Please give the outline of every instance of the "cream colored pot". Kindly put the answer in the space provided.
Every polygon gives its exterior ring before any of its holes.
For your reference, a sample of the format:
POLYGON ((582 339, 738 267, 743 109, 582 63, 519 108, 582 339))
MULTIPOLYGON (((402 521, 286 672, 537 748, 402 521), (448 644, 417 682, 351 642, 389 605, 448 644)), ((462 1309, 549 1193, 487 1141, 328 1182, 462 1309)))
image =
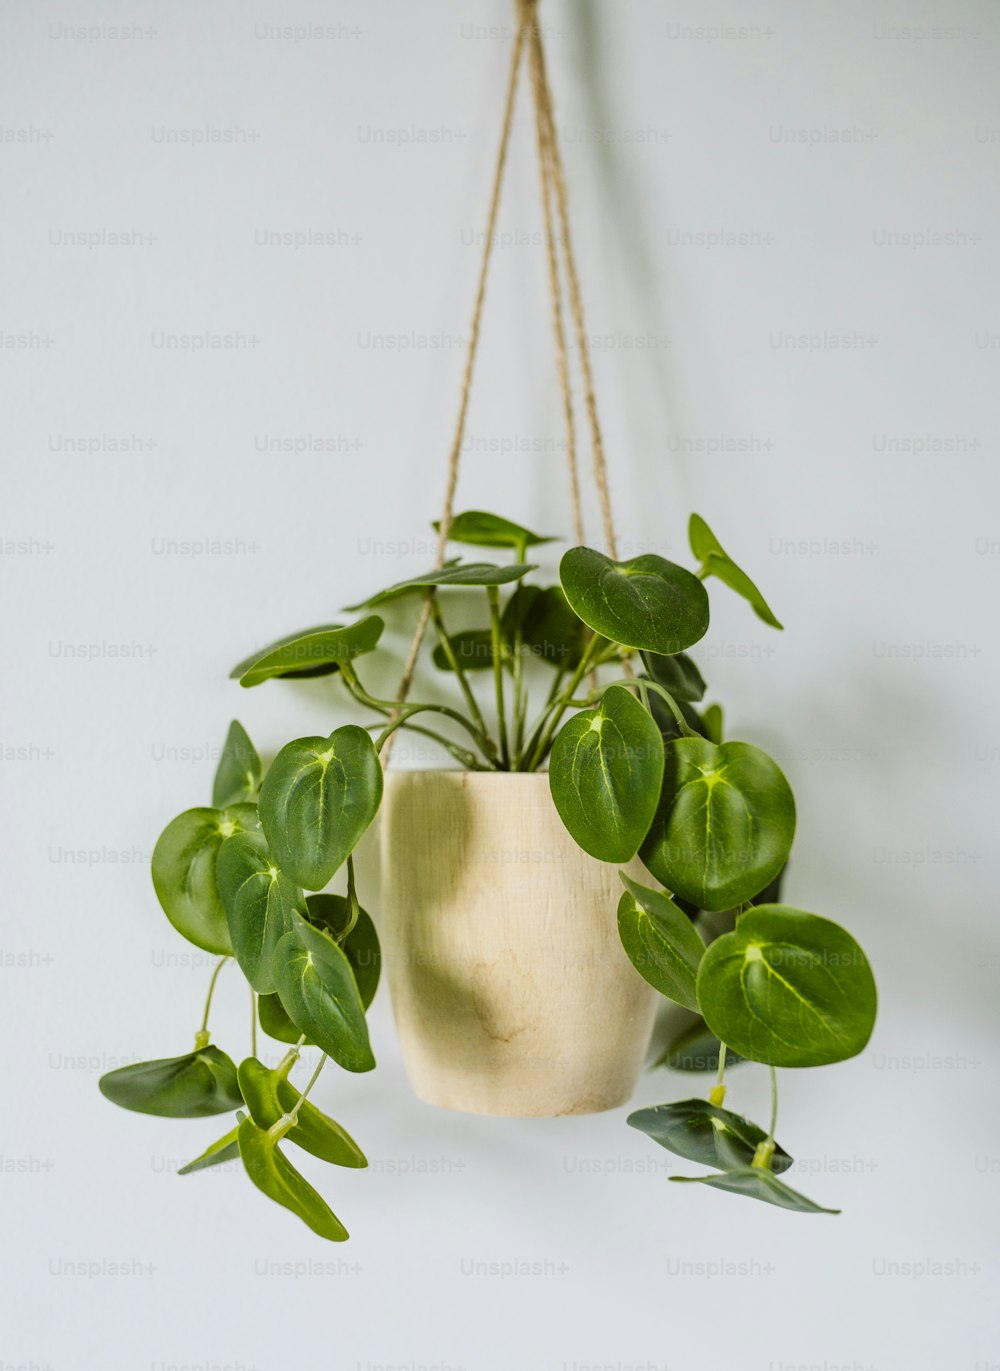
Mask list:
POLYGON ((584 855, 563 827, 551 800, 547 774, 440 771, 387 773, 382 812, 383 909, 379 929, 396 1022, 410 1083, 421 1100, 447 1108, 491 1115, 550 1116, 596 1112, 622 1105, 633 1091, 652 1029, 657 994, 630 965, 617 937, 616 910, 622 889, 617 868, 584 855))

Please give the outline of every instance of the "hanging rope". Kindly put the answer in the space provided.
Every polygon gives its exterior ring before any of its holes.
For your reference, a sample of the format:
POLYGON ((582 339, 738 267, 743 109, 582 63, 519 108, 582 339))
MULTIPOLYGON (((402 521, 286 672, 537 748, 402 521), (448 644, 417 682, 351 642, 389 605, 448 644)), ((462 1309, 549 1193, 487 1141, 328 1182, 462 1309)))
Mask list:
MULTIPOLYGON (((584 394, 593 451, 594 474, 608 555, 618 558, 603 443, 597 412, 593 376, 577 269, 570 236, 566 182, 557 140, 552 95, 548 80, 542 37, 537 18, 537 0, 517 0, 518 21, 505 99, 504 114, 487 219, 487 225, 455 431, 449 454, 444 502, 440 520, 435 569, 442 568, 452 519, 462 445, 480 334, 482 315, 508 150, 521 60, 527 46, 532 87, 549 285, 551 297, 557 369, 563 407, 574 531, 579 544, 585 541, 568 352, 563 321, 563 294, 558 263, 558 243, 561 239, 570 310, 580 357, 584 394), (559 228, 557 236, 553 204, 559 228)), ((431 614, 434 589, 428 589, 406 659, 396 701, 395 719, 407 698, 431 614)), ((394 740, 395 733, 386 741, 385 762, 394 740)))

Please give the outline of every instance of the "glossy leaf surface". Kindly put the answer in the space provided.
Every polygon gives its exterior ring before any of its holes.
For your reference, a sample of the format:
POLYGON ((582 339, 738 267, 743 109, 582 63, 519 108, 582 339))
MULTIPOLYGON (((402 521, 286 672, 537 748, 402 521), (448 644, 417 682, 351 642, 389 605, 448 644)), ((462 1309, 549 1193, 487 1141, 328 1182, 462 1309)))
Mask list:
POLYGON ((213 788, 213 807, 220 808, 254 800, 260 785, 262 773, 260 758, 252 742, 240 723, 234 719, 231 724, 217 768, 213 788))
POLYGON ((703 585, 691 572, 656 555, 648 554, 617 563, 595 550, 579 546, 566 552, 560 564, 560 579, 570 606, 588 626, 612 641, 633 648, 670 656, 696 643, 706 632, 709 620, 708 598, 703 585))
POLYGON ((288 1016, 308 1037, 333 1059, 350 1071, 361 1072, 373 1069, 375 1062, 370 1045, 364 1009, 352 968, 345 954, 330 935, 292 914, 292 929, 279 943, 275 960, 278 995, 288 1016))
POLYGON ((232 952, 226 911, 217 887, 216 858, 223 843, 228 837, 260 827, 256 807, 250 804, 238 804, 222 810, 205 807, 185 811, 168 824, 155 845, 152 860, 152 880, 157 897, 170 922, 189 941, 206 951, 223 954, 232 952))
POLYGON ((701 562, 703 575, 716 577, 747 601, 761 620, 770 626, 779 630, 783 627, 771 610, 757 586, 726 553, 705 521, 696 514, 692 514, 689 523, 689 541, 694 556, 701 562))
POLYGON ((292 910, 305 914, 305 901, 301 890, 278 870, 270 854, 266 839, 261 832, 239 834, 223 845, 217 858, 217 877, 219 892, 226 910, 234 956, 252 988, 260 994, 271 994, 275 989, 273 958, 278 941, 290 927, 292 910))
POLYGON ((686 1008, 697 1011, 696 979, 699 964, 706 947, 690 920, 666 893, 640 885, 621 873, 626 889, 618 905, 618 925, 621 941, 632 963, 642 976, 663 995, 686 1008))
POLYGON ((235 1065, 228 1056, 212 1044, 193 1052, 174 1058, 153 1060, 129 1065, 103 1075, 98 1083, 101 1093, 110 1101, 131 1111, 166 1117, 199 1118, 232 1111, 242 1103, 235 1065))
POLYGON ((272 1139, 250 1119, 246 1118, 239 1124, 238 1135, 239 1150, 248 1176, 263 1193, 295 1214, 311 1229, 321 1237, 334 1241, 344 1241, 350 1235, 323 1199, 293 1167, 272 1139))
MULTIPOLYGON (((758 1145, 766 1141, 767 1132, 742 1116, 700 1098, 639 1109, 628 1116, 627 1123, 645 1134, 667 1150, 693 1161, 724 1170, 742 1169, 751 1165, 758 1145)), ((773 1172, 784 1172, 794 1160, 776 1144, 771 1163, 773 1172)))
POLYGON ((675 1182, 704 1184, 736 1194, 755 1199, 797 1212, 838 1214, 839 1210, 824 1208, 790 1187, 771 1172, 758 1167, 749 1167, 736 1170, 722 1172, 702 1177, 671 1176, 670 1180, 675 1182))
POLYGON ((384 621, 378 616, 369 616, 351 625, 325 625, 291 634, 250 655, 237 665, 229 674, 247 688, 277 677, 312 677, 330 674, 338 670, 341 664, 373 650, 377 644, 384 628, 384 621))

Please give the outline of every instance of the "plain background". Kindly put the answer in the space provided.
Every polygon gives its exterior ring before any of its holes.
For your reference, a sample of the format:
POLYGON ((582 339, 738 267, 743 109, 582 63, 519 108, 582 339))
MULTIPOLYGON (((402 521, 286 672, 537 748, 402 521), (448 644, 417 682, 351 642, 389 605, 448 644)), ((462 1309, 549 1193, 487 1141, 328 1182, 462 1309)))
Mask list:
MULTIPOLYGON (((571 1371, 738 1366, 741 1371, 982 1371, 1000 1364, 997 1324, 996 881, 998 502, 995 401, 1000 344, 997 272, 1000 18, 991 4, 542 2, 622 546, 684 558, 687 512, 698 509, 767 593, 787 629, 775 635, 717 586, 712 634, 696 655, 735 732, 771 750, 796 787, 801 823, 786 897, 849 924, 872 955, 882 1012, 870 1049, 849 1063, 784 1079, 779 1138, 799 1159, 800 1188, 845 1212, 837 1219, 790 1214, 665 1179, 685 1167, 624 1125, 625 1110, 580 1120, 486 1120, 423 1107, 407 1090, 385 995, 372 1012, 379 1071, 361 1079, 331 1070, 319 1093, 372 1158, 368 1173, 306 1166, 355 1235, 343 1248, 322 1244, 230 1168, 180 1181, 171 1173, 222 1129, 117 1113, 98 1096, 97 1075, 122 1061, 187 1051, 209 973, 160 916, 147 876, 151 844, 172 814, 205 801, 228 720, 238 713, 265 752, 341 720, 325 682, 241 692, 226 672, 247 651, 427 565, 456 403, 512 31, 506 0, 87 5, 9 0, 2 12, 2 379, 5 417, 3 725, 5 1046, 3 1368, 318 1368, 571 1371), (228 335, 229 348, 163 345, 228 335)), ((570 525, 530 128, 520 106, 458 499, 557 533, 570 525)), ((243 1052, 246 1004, 234 977, 220 986, 216 1039, 243 1052)), ((646 1072, 639 1103, 703 1093, 707 1081, 646 1072)), ((754 1116, 765 1111, 766 1072, 733 1072, 730 1103, 754 1116)))

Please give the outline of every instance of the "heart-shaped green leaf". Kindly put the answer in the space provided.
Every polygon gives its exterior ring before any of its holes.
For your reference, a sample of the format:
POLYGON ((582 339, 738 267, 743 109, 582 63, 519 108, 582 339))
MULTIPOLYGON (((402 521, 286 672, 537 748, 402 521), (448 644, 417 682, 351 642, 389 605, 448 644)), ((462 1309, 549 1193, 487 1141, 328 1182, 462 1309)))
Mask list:
POLYGON ((323 1051, 348 1070, 358 1072, 370 1071, 376 1065, 369 1040, 363 1005, 352 968, 344 952, 329 934, 312 926, 298 915, 292 914, 292 929, 278 944, 275 961, 278 996, 290 1019, 323 1051))
POLYGON ((876 1017, 877 995, 873 974, 862 949, 849 933, 831 920, 784 905, 773 904, 754 907, 740 918, 733 932, 716 939, 709 947, 699 969, 697 991, 704 1019, 715 1034, 747 1059, 784 1067, 808 1067, 837 1062, 858 1054, 868 1042, 876 1017))
POLYGON ((239 1160, 238 1125, 223 1137, 212 1144, 199 1156, 178 1170, 177 1175, 186 1175, 234 1160, 239 1160))
POLYGON ((664 687, 677 702, 698 703, 703 698, 707 687, 693 659, 683 652, 668 657, 652 652, 642 652, 642 660, 651 679, 664 687))
POLYGON ((261 781, 262 770, 259 756, 252 742, 240 723, 233 719, 218 765, 213 786, 213 805, 217 808, 255 800, 261 781))
MULTIPOLYGON (((466 671, 492 669, 493 663, 493 652, 492 633, 487 630, 462 631, 449 635, 450 646, 460 669, 466 671)), ((433 664, 440 670, 451 671, 453 668, 443 645, 439 643, 435 647, 433 653, 433 664)))
POLYGON ((346 725, 335 730, 328 738, 310 737, 295 740, 281 749, 264 779, 259 804, 261 824, 278 869, 306 890, 320 890, 349 856, 372 821, 381 802, 383 783, 381 766, 371 737, 357 725, 346 725))
POLYGON ((165 1117, 192 1118, 205 1117, 231 1111, 242 1104, 235 1065, 227 1055, 214 1046, 210 1045, 179 1057, 135 1063, 105 1074, 99 1080, 100 1091, 109 1101, 132 1111, 165 1117))
MULTIPOLYGON (((697 1020, 671 1040, 662 1054, 654 1063, 654 1067, 668 1067, 675 1070, 695 1072, 716 1072, 719 1062, 720 1042, 700 1016, 697 1020)), ((744 1061, 732 1048, 727 1048, 726 1064, 727 1069, 744 1061)))
POLYGON ((351 908, 347 897, 333 894, 318 894, 306 897, 307 917, 310 923, 328 932, 342 948, 354 973, 363 1006, 367 1010, 373 1000, 379 981, 381 965, 381 950, 375 926, 370 916, 363 908, 359 908, 357 920, 345 940, 341 937, 350 920, 351 908))
POLYGON ((671 1176, 669 1180, 684 1183, 701 1183, 736 1194, 752 1198, 797 1212, 838 1214, 839 1210, 824 1208, 790 1187, 770 1172, 760 1167, 753 1166, 702 1177, 671 1176))
POLYGON ((488 563, 456 563, 397 583, 377 593, 362 603, 347 607, 352 610, 374 607, 428 587, 475 587, 498 586, 519 580, 530 571, 537 569, 533 565, 519 564, 504 566, 488 563))
POLYGON ((693 554, 701 563, 701 575, 706 576, 714 575, 738 594, 749 602, 758 617, 770 626, 780 630, 783 626, 777 619, 754 583, 726 553, 705 521, 696 514, 692 514, 689 523, 689 541, 693 554))
POLYGON ((630 880, 623 871, 621 877, 626 888, 618 907, 618 925, 621 941, 632 963, 642 976, 663 995, 686 1008, 697 1011, 698 1005, 695 987, 698 967, 706 947, 690 920, 666 893, 650 889, 630 880))
MULTIPOLYGON (((450 522, 448 534, 449 541, 459 542, 467 545, 513 549, 523 556, 526 548, 554 541, 554 537, 538 535, 518 524, 499 516, 481 511, 466 511, 454 516, 450 522)), ((440 531, 440 523, 436 520, 433 525, 435 531, 440 531)))
MULTIPOLYGON (((675 1154, 705 1165, 728 1171, 748 1167, 752 1164, 758 1144, 766 1142, 767 1132, 741 1116, 699 1098, 641 1109, 630 1114, 626 1122, 675 1154)), ((784 1172, 794 1160, 776 1144, 770 1165, 775 1172, 784 1172)))
POLYGON ((612 641, 627 647, 668 655, 682 651, 702 638, 709 624, 708 598, 703 585, 691 572, 656 555, 648 554, 617 563, 595 550, 579 546, 566 552, 560 564, 560 579, 570 606, 587 625, 612 641))
MULTIPOLYGON (((295 1125, 286 1134, 287 1139, 320 1159, 342 1167, 363 1168, 369 1164, 360 1148, 342 1127, 306 1100, 301 1104, 295 1125)), ((268 1129, 299 1105, 300 1093, 278 1070, 269 1070, 251 1056, 239 1066, 239 1081, 250 1115, 259 1128, 268 1129)))
POLYGON ((250 804, 237 804, 221 810, 207 807, 188 810, 171 821, 158 839, 152 857, 152 880, 157 897, 170 922, 189 941, 209 952, 228 955, 232 950, 226 913, 217 886, 216 859, 223 842, 231 836, 260 827, 256 807, 250 804))
POLYGON ((302 1031, 291 1021, 283 1007, 277 993, 266 995, 259 995, 257 1000, 258 1016, 261 1027, 268 1036, 278 1041, 291 1044, 297 1044, 302 1036, 302 1031))
POLYGON ((239 1148, 248 1176, 263 1193, 295 1214, 311 1229, 321 1237, 334 1241, 345 1241, 350 1234, 321 1197, 286 1159, 274 1141, 248 1117, 239 1124, 238 1137, 239 1148))
POLYGON ((290 927, 292 910, 305 914, 305 903, 301 889, 280 872, 273 860, 263 833, 241 833, 222 845, 217 858, 217 877, 219 892, 226 910, 233 952, 238 963, 254 990, 265 995, 275 991, 273 957, 278 941, 290 927))
POLYGON ((708 912, 732 908, 759 893, 785 864, 793 841, 795 825, 795 802, 785 777, 769 756, 749 743, 733 742, 716 745, 706 739, 690 737, 667 742, 663 788, 659 806, 640 854, 645 865, 664 886, 708 912))
POLYGON ((622 686, 612 686, 605 691, 598 705, 572 716, 556 736, 551 753, 549 777, 553 802, 571 836, 589 855, 606 862, 627 862, 636 854, 655 811, 663 773, 663 738, 647 710, 622 686))
POLYGON ((369 616, 349 626, 333 624, 298 631, 256 651, 232 669, 231 678, 239 679, 241 686, 251 687, 275 677, 312 677, 330 674, 338 670, 341 664, 373 650, 384 630, 384 621, 377 616, 369 616))

